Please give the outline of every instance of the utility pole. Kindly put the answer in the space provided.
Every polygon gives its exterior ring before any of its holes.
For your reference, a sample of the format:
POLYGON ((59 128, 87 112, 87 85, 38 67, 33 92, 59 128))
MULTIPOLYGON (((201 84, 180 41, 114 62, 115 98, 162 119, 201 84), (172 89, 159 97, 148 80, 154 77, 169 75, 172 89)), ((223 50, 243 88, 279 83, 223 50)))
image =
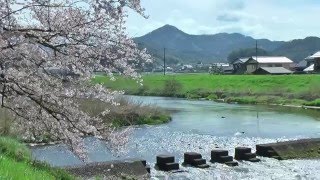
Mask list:
POLYGON ((258 41, 256 39, 256 62, 258 59, 258 41))
POLYGON ((164 62, 163 68, 163 72, 165 76, 166 74, 166 48, 164 48, 164 55, 163 64, 164 62))

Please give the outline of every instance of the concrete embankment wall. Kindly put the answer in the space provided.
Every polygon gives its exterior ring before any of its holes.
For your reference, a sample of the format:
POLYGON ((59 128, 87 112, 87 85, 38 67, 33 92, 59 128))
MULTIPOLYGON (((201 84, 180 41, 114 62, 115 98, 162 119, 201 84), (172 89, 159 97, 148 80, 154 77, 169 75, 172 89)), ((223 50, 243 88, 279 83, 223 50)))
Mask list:
POLYGON ((270 157, 279 159, 283 160, 288 159, 311 158, 320 158, 320 138, 315 138, 311 139, 303 139, 299 140, 282 142, 266 144, 262 144, 256 145, 257 155, 266 157, 270 157))
POLYGON ((67 171, 79 177, 86 178, 102 177, 105 179, 119 179, 126 178, 145 179, 149 179, 149 174, 146 169, 146 167, 141 160, 125 160, 121 161, 113 161, 109 162, 93 163, 81 166, 72 166, 64 167, 67 171))

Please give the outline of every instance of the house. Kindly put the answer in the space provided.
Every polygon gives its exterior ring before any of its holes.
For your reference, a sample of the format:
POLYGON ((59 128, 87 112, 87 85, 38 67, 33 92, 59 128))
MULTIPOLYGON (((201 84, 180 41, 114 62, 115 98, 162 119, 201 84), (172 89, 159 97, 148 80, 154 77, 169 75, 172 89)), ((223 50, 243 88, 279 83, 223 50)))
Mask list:
POLYGON ((244 74, 247 70, 246 63, 250 58, 251 57, 248 57, 244 58, 240 58, 233 62, 233 72, 236 74, 244 74))
POLYGON ((184 73, 191 73, 195 72, 195 70, 193 66, 189 64, 185 65, 182 65, 178 71, 175 72, 184 73))
POLYGON ((319 74, 320 70, 320 51, 317 52, 309 57, 311 59, 313 59, 314 65, 314 72, 318 72, 319 74))
POLYGON ((270 56, 270 57, 265 56, 265 57, 260 56, 256 57, 252 57, 245 63, 246 65, 246 72, 248 73, 252 73, 262 67, 282 67, 288 70, 292 68, 294 66, 294 62, 288 58, 286 57, 274 57, 270 56))
POLYGON ((301 63, 305 62, 305 66, 306 65, 303 70, 303 72, 308 73, 320 72, 320 51, 319 51, 314 54, 310 56, 309 56, 302 61, 301 63))
POLYGON ((234 70, 233 66, 232 65, 228 65, 230 66, 223 67, 223 70, 224 74, 233 74, 234 70))
POLYGON ((303 70, 305 73, 313 73, 314 71, 314 64, 311 65, 303 70))
POLYGON ((259 68, 252 73, 255 74, 260 75, 265 74, 276 75, 291 74, 294 72, 292 71, 291 71, 283 67, 261 67, 259 68))
POLYGON ((296 72, 297 73, 302 72, 308 67, 312 65, 313 65, 313 60, 310 60, 306 58, 305 59, 301 61, 297 64, 296 64, 294 68, 296 72))
POLYGON ((188 65, 183 65, 181 69, 184 70, 193 70, 195 68, 191 65, 187 64, 188 65))
POLYGON ((234 69, 233 70, 233 65, 228 63, 213 63, 209 68, 209 73, 212 74, 232 74, 234 69))
POLYGON ((295 73, 296 74, 300 74, 309 73, 311 68, 312 68, 312 73, 313 71, 314 59, 311 58, 311 56, 309 56, 307 57, 295 65, 293 69, 294 69, 295 73))
POLYGON ((314 58, 312 56, 314 55, 311 55, 309 56, 304 59, 306 62, 306 66, 312 66, 310 65, 314 64, 314 58))
POLYGON ((166 72, 173 72, 173 68, 171 67, 166 67, 166 72))

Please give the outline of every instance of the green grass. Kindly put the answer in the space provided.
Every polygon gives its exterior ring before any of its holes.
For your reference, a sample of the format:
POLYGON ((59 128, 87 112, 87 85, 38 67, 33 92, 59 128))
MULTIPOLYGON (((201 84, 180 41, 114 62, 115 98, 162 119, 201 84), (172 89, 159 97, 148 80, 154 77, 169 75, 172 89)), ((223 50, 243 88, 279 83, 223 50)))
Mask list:
POLYGON ((20 143, 16 140, 12 138, 6 137, 0 137, 0 154, 8 157, 17 161, 30 161, 31 159, 31 154, 28 148, 24 145, 20 143))
POLYGON ((0 137, 0 179, 10 179, 14 180, 27 179, 62 179, 66 180, 71 179, 76 179, 70 175, 62 169, 53 168, 46 164, 41 162, 35 161, 31 159, 31 153, 27 147, 16 140, 12 138, 6 137, 0 137))
POLYGON ((310 102, 304 103, 304 105, 309 106, 319 106, 320 108, 320 99, 316 99, 316 100, 310 102))
POLYGON ((0 156, 0 179, 14 179, 12 180, 28 179, 32 180, 37 179, 46 179, 50 180, 51 179, 55 179, 55 177, 48 172, 46 171, 37 170, 37 169, 24 162, 17 162, 5 156, 1 155, 0 156))
POLYGON ((168 92, 165 92, 165 85, 167 81, 177 81, 181 86, 178 91, 174 93, 174 96, 180 97, 195 98, 220 99, 227 99, 245 103, 261 103, 292 104, 301 105, 305 103, 313 101, 318 98, 320 98, 320 75, 247 75, 220 75, 198 74, 180 74, 176 75, 169 75, 165 76, 161 75, 143 75, 143 82, 144 86, 141 86, 129 78, 123 77, 117 77, 117 81, 110 81, 109 78, 101 75, 96 76, 93 80, 94 83, 103 83, 106 87, 117 90, 125 90, 126 94, 141 95, 163 96, 167 96, 168 92))

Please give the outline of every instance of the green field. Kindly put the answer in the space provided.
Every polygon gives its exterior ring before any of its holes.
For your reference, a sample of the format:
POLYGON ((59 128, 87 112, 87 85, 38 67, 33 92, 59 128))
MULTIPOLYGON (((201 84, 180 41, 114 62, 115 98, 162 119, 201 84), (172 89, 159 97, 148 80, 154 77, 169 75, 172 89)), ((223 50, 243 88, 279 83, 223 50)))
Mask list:
POLYGON ((125 90, 126 94, 139 95, 164 96, 171 96, 191 98, 205 98, 214 100, 223 99, 228 102, 232 102, 256 104, 258 103, 265 104, 287 104, 302 105, 302 104, 318 106, 319 104, 320 92, 320 75, 281 75, 277 76, 269 75, 220 75, 198 74, 185 74, 169 75, 165 76, 157 74, 152 75, 143 75, 143 86, 141 86, 131 79, 124 77, 117 77, 117 81, 110 81, 108 77, 100 75, 96 76, 93 82, 103 84, 107 87, 116 90, 125 90))

